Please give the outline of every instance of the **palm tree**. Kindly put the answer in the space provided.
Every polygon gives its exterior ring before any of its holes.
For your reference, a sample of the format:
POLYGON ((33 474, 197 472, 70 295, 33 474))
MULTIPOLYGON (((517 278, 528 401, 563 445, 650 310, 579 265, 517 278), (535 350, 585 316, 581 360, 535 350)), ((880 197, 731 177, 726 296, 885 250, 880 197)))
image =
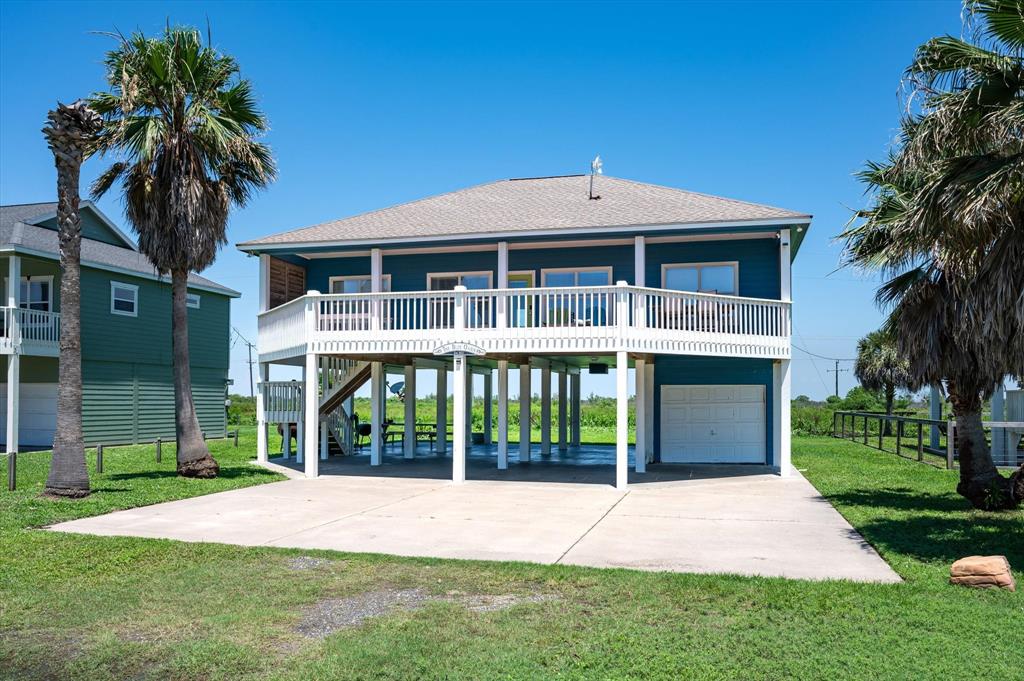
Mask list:
MULTIPOLYGON (((80 319, 80 262, 81 228, 79 208, 79 185, 81 165, 101 125, 100 116, 80 100, 68 106, 58 103, 57 108, 48 112, 48 122, 42 131, 54 156, 57 172, 57 182, 61 285, 60 289, 61 321, 58 372, 57 425, 50 468, 43 494, 49 496, 79 498, 91 493, 86 465, 82 425, 82 385, 80 319)), ((9 282, 9 286, 17 286, 18 282, 9 282)))
MULTIPOLYGON (((885 331, 876 331, 868 334, 858 342, 856 360, 854 366, 854 375, 865 389, 884 392, 886 414, 891 417, 897 389, 910 387, 912 381, 906 359, 900 354, 894 338, 885 331)), ((886 435, 891 435, 891 423, 886 421, 884 431, 886 435)))
POLYGON ((957 419, 957 448, 960 460, 959 492, 979 508, 1011 508, 1024 499, 1024 467, 1006 480, 994 466, 981 421, 982 404, 1005 374, 1024 376, 1024 206, 1024 12, 1017 0, 970 0, 965 4, 969 41, 946 36, 922 44, 906 74, 908 108, 896 146, 884 162, 870 164, 861 175, 872 193, 871 206, 858 212, 840 237, 845 238, 844 264, 879 271, 889 279, 878 291, 878 302, 892 309, 885 328, 894 335, 901 355, 908 359, 912 389, 944 381, 957 419))
POLYGON ((257 109, 250 82, 240 77, 238 62, 205 43, 196 29, 168 27, 158 39, 135 34, 129 38, 119 37, 120 47, 108 53, 105 63, 110 91, 93 95, 92 104, 105 120, 98 149, 120 157, 92 186, 93 197, 103 196, 118 179, 122 184, 127 218, 139 238, 139 247, 160 273, 170 273, 172 288, 172 341, 175 393, 178 474, 193 477, 214 477, 219 470, 202 437, 192 397, 188 341, 187 278, 190 271, 201 271, 212 263, 220 246, 226 243, 226 225, 231 206, 244 206, 255 191, 266 186, 277 172, 269 149, 256 138, 267 130, 266 117, 257 109))

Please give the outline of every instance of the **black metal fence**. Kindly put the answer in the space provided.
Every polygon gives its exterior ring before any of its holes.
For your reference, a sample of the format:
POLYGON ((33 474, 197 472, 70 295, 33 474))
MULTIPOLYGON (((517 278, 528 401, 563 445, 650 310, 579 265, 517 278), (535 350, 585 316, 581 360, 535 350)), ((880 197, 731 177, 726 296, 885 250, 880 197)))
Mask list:
POLYGON ((955 421, 937 420, 871 412, 849 411, 835 411, 833 418, 833 437, 846 439, 909 459, 939 467, 954 468, 957 460, 955 448, 955 421))

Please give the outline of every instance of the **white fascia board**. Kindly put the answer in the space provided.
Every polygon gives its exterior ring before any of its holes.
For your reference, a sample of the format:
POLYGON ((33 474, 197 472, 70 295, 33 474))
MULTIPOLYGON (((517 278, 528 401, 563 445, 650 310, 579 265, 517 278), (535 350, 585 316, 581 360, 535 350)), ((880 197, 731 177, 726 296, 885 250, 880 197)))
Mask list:
POLYGON ((235 245, 240 251, 251 253, 265 252, 314 247, 342 247, 374 245, 379 246, 392 243, 400 244, 488 239, 501 240, 526 237, 599 235, 611 233, 631 233, 682 230, 725 229, 751 227, 780 227, 811 224, 811 217, 796 217, 759 220, 692 223, 678 223, 643 225, 627 225, 568 229, 532 230, 426 236, 415 236, 378 239, 333 240, 292 242, 266 244, 243 242, 235 245))
MULTIPOLYGON (((129 276, 170 284, 170 279, 155 273, 145 272, 82 259, 81 264, 82 266, 129 276)), ((21 255, 28 255, 59 262, 59 255, 43 251, 17 246, 11 247, 0 248, 0 254, 15 253, 21 255)), ((232 289, 215 287, 199 283, 189 282, 187 286, 190 289, 200 290, 233 298, 241 298, 241 293, 232 289)))

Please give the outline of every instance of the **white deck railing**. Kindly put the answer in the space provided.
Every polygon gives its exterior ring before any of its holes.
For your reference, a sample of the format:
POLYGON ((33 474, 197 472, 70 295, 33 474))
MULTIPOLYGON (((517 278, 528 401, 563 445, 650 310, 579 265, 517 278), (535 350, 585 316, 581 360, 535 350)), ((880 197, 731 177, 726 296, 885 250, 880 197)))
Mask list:
POLYGON ((12 352, 16 347, 25 354, 50 354, 59 351, 60 329, 60 314, 56 313, 22 308, 4 307, 0 308, 2 312, 2 327, 0 327, 0 348, 7 352, 12 352))
POLYGON ((264 362, 312 352, 334 354, 430 353, 437 345, 454 340, 472 342, 491 352, 525 353, 544 352, 574 352, 587 353, 619 351, 778 358, 790 357, 791 304, 783 301, 623 286, 435 291, 358 294, 307 295, 259 315, 259 353, 264 362))
POLYGON ((297 423, 301 421, 303 412, 302 393, 302 383, 295 381, 265 381, 260 383, 266 420, 273 423, 297 423))

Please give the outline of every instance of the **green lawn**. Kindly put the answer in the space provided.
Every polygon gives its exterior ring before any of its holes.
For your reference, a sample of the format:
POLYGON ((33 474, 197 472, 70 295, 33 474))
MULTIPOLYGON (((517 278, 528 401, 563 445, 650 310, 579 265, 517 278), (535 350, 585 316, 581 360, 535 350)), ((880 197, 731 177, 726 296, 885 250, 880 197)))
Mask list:
POLYGON ((1005 553, 1017 568, 1024 567, 1024 515, 971 512, 953 492, 953 474, 848 443, 822 438, 796 438, 794 462, 907 580, 898 585, 819 583, 726 576, 654 574, 616 570, 419 559, 52 534, 30 528, 59 520, 274 480, 275 476, 247 464, 253 448, 251 432, 236 451, 228 442, 213 444, 225 474, 216 481, 185 481, 175 478, 169 450, 159 470, 146 446, 106 451, 106 475, 93 478, 97 492, 85 502, 51 502, 35 498, 45 475, 46 453, 21 457, 22 491, 0 494, 0 677, 93 679, 536 678, 540 677, 754 679, 801 678, 917 679, 952 677, 995 679, 1021 678, 1019 641, 1024 621, 1024 597, 1019 593, 971 591, 946 584, 948 562, 967 553, 1005 553), (416 610, 398 610, 319 640, 295 631, 309 607, 324 600, 411 587, 439 597, 416 610), (468 608, 453 594, 541 596, 545 599, 481 613, 468 608), (297 556, 317 556, 321 562, 296 565, 297 556))

